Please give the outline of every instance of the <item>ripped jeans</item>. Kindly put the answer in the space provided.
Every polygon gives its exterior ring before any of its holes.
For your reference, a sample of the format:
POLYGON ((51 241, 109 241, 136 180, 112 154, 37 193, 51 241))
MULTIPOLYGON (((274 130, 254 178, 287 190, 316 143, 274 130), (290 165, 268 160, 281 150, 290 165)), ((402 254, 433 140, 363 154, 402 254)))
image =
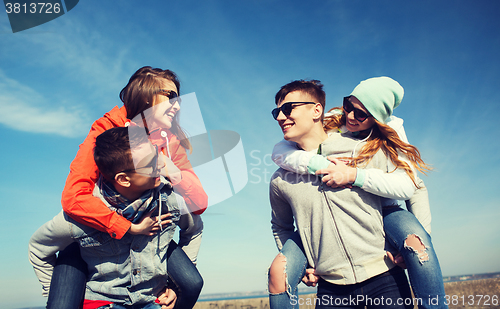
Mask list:
MULTIPOLYGON (((445 304, 445 293, 441 270, 430 237, 413 214, 399 207, 386 207, 383 212, 384 228, 386 235, 390 242, 402 255, 405 261, 410 279, 411 285, 417 301, 422 301, 418 303, 418 308, 448 308, 445 304), (405 240, 410 235, 416 235, 417 237, 426 248, 424 252, 417 252, 406 246, 405 240)), ((304 254, 299 234, 296 231, 285 243, 280 253, 284 255, 286 259, 285 274, 286 272, 286 292, 269 295, 270 309, 294 309, 299 308, 296 300, 298 299, 298 285, 305 274, 305 271, 308 264, 304 254)))
POLYGON ((285 274, 286 272, 286 291, 278 294, 269 294, 270 309, 276 309, 299 308, 299 305, 292 300, 298 300, 298 287, 305 273, 308 263, 304 253, 301 239, 299 234, 296 230, 284 244, 280 253, 284 255, 286 259, 285 274))
POLYGON ((383 212, 384 228, 386 235, 390 242, 402 255, 404 259, 412 288, 416 299, 420 301, 419 308, 448 308, 445 304, 445 293, 441 270, 438 259, 433 247, 430 236, 421 225, 413 214, 399 207, 384 207, 383 212), (424 251, 412 249, 411 245, 407 244, 407 237, 413 234, 425 247, 424 251))

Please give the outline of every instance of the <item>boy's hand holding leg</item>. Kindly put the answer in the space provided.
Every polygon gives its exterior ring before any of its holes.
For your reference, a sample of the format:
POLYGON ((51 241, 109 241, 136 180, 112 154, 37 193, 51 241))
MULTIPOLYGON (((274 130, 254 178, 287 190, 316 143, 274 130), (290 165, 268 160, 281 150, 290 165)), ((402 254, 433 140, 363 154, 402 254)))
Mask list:
POLYGON ((406 269, 407 268, 403 257, 400 252, 395 256, 393 256, 391 252, 387 251, 387 255, 392 262, 396 265, 404 269, 406 269))
POLYGON ((174 290, 167 287, 166 287, 165 291, 158 296, 158 302, 162 307, 160 308, 165 309, 173 309, 175 305, 177 298, 177 296, 174 290))
POLYGON ((302 279, 302 282, 308 286, 313 287, 315 287, 317 284, 319 280, 319 275, 318 277, 315 273, 315 269, 311 268, 307 268, 309 269, 306 269, 306 273, 302 279))

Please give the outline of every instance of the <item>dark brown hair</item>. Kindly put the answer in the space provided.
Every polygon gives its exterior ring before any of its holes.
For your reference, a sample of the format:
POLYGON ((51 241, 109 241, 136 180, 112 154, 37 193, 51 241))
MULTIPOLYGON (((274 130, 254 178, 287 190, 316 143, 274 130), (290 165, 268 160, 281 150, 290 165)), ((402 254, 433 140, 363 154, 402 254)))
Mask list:
MULTIPOLYGON (((275 98, 275 104, 277 105, 290 93, 296 91, 301 91, 308 94, 317 100, 317 103, 321 104, 323 108, 323 114, 325 110, 326 95, 323 89, 323 84, 318 80, 295 80, 281 87, 281 89, 276 93, 275 98)), ((321 120, 323 120, 323 116, 322 114, 321 120)))
MULTIPOLYGON (((124 105, 127 111, 127 118, 132 119, 153 105, 155 101, 155 96, 159 93, 162 88, 162 78, 173 82, 177 89, 178 95, 180 95, 180 83, 178 77, 173 71, 145 66, 136 71, 131 77, 127 85, 120 91, 120 98, 124 105)), ((186 134, 179 125, 178 118, 179 113, 177 113, 172 122, 171 132, 178 137, 182 146, 187 149, 191 150, 191 146, 186 134)))
POLYGON ((128 169, 133 169, 134 167, 131 151, 131 140, 136 145, 148 143, 147 135, 144 133, 144 129, 136 126, 131 126, 127 127, 117 127, 109 129, 102 133, 96 138, 94 150, 94 160, 101 174, 109 181, 114 181, 115 174, 128 169))

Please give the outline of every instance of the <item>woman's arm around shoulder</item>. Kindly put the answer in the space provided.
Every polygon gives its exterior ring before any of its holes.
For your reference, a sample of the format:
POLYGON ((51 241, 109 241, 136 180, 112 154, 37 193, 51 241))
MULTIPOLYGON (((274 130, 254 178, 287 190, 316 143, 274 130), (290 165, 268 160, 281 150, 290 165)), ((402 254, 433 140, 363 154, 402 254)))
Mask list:
POLYGON ((107 233, 114 238, 121 239, 130 227, 130 222, 115 212, 110 210, 100 199, 92 195, 96 183, 99 176, 99 172, 94 160, 93 151, 97 136, 108 129, 125 124, 124 108, 118 109, 116 106, 114 109, 101 118, 94 122, 88 135, 80 147, 75 158, 70 165, 70 171, 62 195, 62 206, 64 211, 76 221, 107 233))
POLYGON ((298 149, 295 143, 283 139, 274 146, 272 156, 272 160, 280 167, 286 170, 300 174, 314 174, 317 170, 328 167, 330 163, 326 158, 320 155, 298 149))

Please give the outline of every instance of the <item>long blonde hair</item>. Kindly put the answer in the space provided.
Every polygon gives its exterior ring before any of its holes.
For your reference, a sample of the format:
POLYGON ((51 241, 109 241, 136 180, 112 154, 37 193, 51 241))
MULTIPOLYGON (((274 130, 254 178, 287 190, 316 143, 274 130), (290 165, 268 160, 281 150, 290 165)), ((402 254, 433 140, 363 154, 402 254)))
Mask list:
MULTIPOLYGON (((424 174, 433 169, 422 160, 419 150, 413 145, 403 142, 399 137, 396 131, 389 126, 374 119, 375 123, 372 127, 372 132, 358 155, 350 160, 350 166, 356 167, 361 164, 368 163, 375 154, 381 149, 384 153, 392 162, 397 167, 394 169, 400 168, 404 170, 412 180, 415 186, 418 188, 412 168, 404 161, 400 160, 398 153, 401 153, 406 156, 414 169, 424 174)), ((346 124, 346 117, 343 109, 338 107, 330 110, 329 113, 333 114, 324 118, 324 127, 325 131, 335 130, 339 129, 346 124)))

